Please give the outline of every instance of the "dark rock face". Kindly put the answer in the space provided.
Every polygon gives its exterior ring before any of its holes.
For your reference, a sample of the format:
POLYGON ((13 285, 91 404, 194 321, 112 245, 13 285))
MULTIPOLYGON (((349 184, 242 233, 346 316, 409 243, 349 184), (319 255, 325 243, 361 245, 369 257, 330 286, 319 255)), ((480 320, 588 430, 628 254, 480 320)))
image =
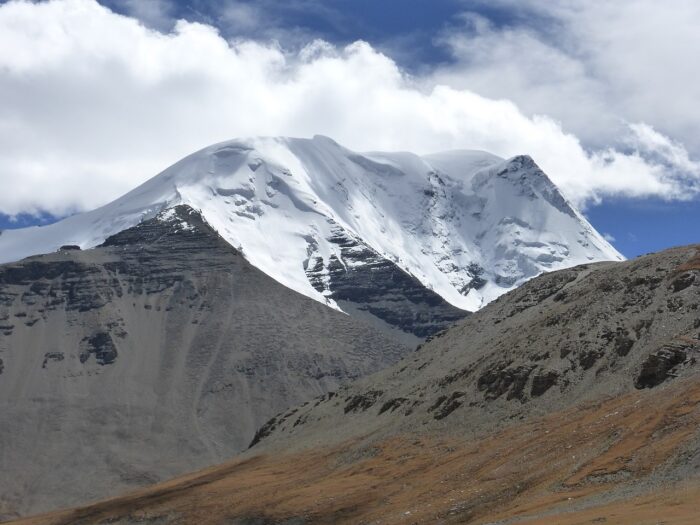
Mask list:
POLYGON ((80 246, 76 245, 64 245, 59 248, 59 251, 79 251, 81 250, 80 246))
POLYGON ((65 356, 63 352, 48 352, 44 354, 44 359, 42 364, 42 368, 46 368, 49 362, 59 362, 64 360, 65 356))
POLYGON ((531 397, 538 397, 544 394, 552 387, 557 384, 559 376, 558 372, 550 370, 537 373, 533 378, 532 382, 531 393, 531 397))
POLYGON ((672 346, 670 345, 649 355, 642 365, 641 371, 635 382, 636 389, 654 388, 669 379, 676 376, 673 372, 677 367, 685 362, 687 358, 686 350, 681 346, 672 346))
POLYGON ((626 356, 630 351, 634 345, 634 340, 629 336, 629 332, 623 329, 621 329, 616 335, 614 342, 615 344, 615 350, 617 354, 621 357, 626 356))
POLYGON ((269 435, 274 430, 278 423, 277 418, 273 417, 257 430, 249 446, 250 447, 254 446, 263 439, 269 435))
POLYGON ((49 261, 34 257, 21 264, 19 263, 0 268, 0 305, 11 306, 20 292, 12 291, 17 287, 21 287, 20 301, 27 306, 42 304, 42 314, 47 311, 64 310, 85 312, 103 307, 119 292, 119 288, 114 286, 115 282, 101 281, 99 285, 90 279, 98 275, 99 270, 93 266, 70 260, 55 260, 49 261))
POLYGON ((514 399, 524 400, 524 390, 532 370, 532 366, 514 366, 500 364, 492 369, 485 371, 479 378, 477 384, 478 389, 484 392, 484 395, 487 400, 493 400, 507 393, 507 400, 514 399))
POLYGON ((344 409, 345 413, 348 413, 360 411, 366 411, 374 405, 383 392, 379 390, 374 390, 359 394, 347 399, 347 403, 344 409))
POLYGON ((682 274, 671 283, 672 288, 675 294, 689 287, 695 282, 696 276, 694 272, 687 272, 682 274))
MULTIPOLYGON (((341 258, 332 255, 327 265, 316 251, 315 244, 310 240, 309 249, 310 255, 306 265, 306 273, 314 288, 334 300, 344 309, 357 309, 370 314, 390 325, 421 338, 435 334, 465 317, 468 313, 449 304, 441 296, 425 287, 420 281, 348 233, 339 226, 335 224, 332 237, 328 240, 340 248, 341 258)), ((478 286, 478 269, 474 268, 476 276, 478 286)))
POLYGON ((466 394, 463 392, 458 391, 453 393, 448 397, 444 398, 435 405, 433 409, 435 412, 433 416, 435 420, 441 420, 449 415, 463 404, 463 399, 466 394))
POLYGON ((468 267, 468 272, 471 277, 471 279, 460 291, 461 294, 466 296, 472 289, 478 290, 484 287, 488 282, 482 275, 484 274, 485 270, 481 266, 476 263, 471 263, 468 267))
POLYGON ((379 414, 382 414, 388 411, 393 412, 398 409, 409 401, 407 398, 395 398, 389 400, 381 406, 380 411, 379 409, 379 414))
MULTIPOLYGON (((265 422, 256 432, 248 448, 252 447, 274 432, 279 427, 289 422, 292 428, 296 427, 302 424, 306 421, 306 417, 293 417, 299 413, 299 408, 291 408, 285 412, 281 413, 265 422), (293 419, 294 423, 290 423, 293 419)), ((335 396, 335 392, 329 392, 320 398, 329 401, 335 396)), ((302 406, 308 406, 307 402, 302 406)))
POLYGON ((589 350, 578 353, 578 363, 582 368, 584 370, 588 370, 592 368, 604 354, 602 351, 589 350))
POLYGON ((110 334, 106 332, 99 332, 83 340, 87 343, 87 349, 81 352, 79 358, 81 363, 85 363, 94 354, 97 363, 101 365, 113 364, 117 357, 118 353, 113 340, 110 334))

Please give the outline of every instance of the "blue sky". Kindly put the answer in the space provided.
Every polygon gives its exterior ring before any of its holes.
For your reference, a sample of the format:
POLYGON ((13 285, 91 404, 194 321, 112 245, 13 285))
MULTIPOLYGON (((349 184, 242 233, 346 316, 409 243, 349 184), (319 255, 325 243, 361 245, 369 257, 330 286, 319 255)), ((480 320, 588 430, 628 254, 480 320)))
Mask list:
POLYGON ((222 5, 247 6, 262 13, 262 27, 269 33, 285 41, 284 30, 302 35, 301 43, 311 38, 319 38, 341 45, 364 39, 398 59, 403 67, 410 71, 433 67, 436 63, 451 62, 454 58, 436 38, 442 31, 459 22, 460 16, 467 11, 478 12, 499 27, 527 17, 529 23, 536 23, 531 12, 526 14, 495 2, 459 0, 284 0, 243 0, 231 2, 215 2, 207 0, 191 1, 153 2, 162 7, 151 12, 144 12, 130 0, 103 0, 103 4, 124 15, 141 16, 142 20, 154 28, 167 31, 179 17, 216 26, 226 38, 255 37, 261 33, 261 26, 242 29, 222 20, 222 5))
POLYGON ((700 6, 692 0, 599 2, 579 0, 493 0, 252 0, 103 0, 103 11, 95 0, 55 0, 51 2, 0 1, 0 139, 0 184, 13 191, 0 193, 0 229, 39 224, 108 202, 200 146, 241 135, 329 135, 353 149, 404 149, 422 152, 457 148, 486 149, 502 156, 530 153, 567 195, 628 258, 674 245, 698 242, 700 181, 700 84, 687 64, 700 63, 700 6))
POLYGON ((612 237, 612 244, 624 255, 628 258, 662 250, 668 247, 699 243, 700 239, 697 226, 700 222, 700 202, 695 201, 670 203, 655 199, 611 199, 601 204, 590 207, 585 214, 594 227, 612 237))

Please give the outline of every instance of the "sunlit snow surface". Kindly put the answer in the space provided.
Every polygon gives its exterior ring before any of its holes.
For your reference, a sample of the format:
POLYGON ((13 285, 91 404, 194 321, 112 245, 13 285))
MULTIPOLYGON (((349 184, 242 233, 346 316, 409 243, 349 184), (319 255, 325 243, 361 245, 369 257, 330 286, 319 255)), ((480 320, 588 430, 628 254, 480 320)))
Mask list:
POLYGON ((332 253, 343 261, 338 245, 328 241, 333 227, 343 229, 407 271, 456 306, 473 311, 539 273, 593 261, 623 259, 620 255, 565 199, 528 156, 506 160, 481 151, 454 151, 423 156, 406 153, 354 153, 323 136, 311 139, 263 138, 230 141, 209 147, 190 155, 139 187, 106 206, 47 226, 4 231, 0 236, 0 263, 57 250, 61 245, 76 244, 85 249, 104 242, 105 238, 175 205, 187 204, 201 211, 206 220, 251 263, 286 286, 322 302, 333 303, 311 286, 304 268, 319 257, 327 263, 332 253))

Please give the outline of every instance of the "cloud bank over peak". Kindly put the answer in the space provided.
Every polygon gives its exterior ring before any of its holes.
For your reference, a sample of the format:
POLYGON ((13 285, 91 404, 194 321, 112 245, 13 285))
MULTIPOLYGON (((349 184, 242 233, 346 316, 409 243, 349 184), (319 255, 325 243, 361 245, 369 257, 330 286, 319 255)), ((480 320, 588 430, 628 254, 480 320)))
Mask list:
MULTIPOLYGON (((578 138, 545 113, 525 113, 513 101, 476 94, 460 82, 457 74, 464 64, 457 64, 455 70, 411 78, 393 60, 362 40, 343 47, 317 40, 292 53, 276 43, 242 39, 226 41, 213 26, 180 20, 168 34, 147 28, 139 20, 116 14, 92 0, 53 0, 46 2, 11 1, 0 6, 0 154, 0 185, 10 190, 0 192, 0 212, 11 214, 42 211, 58 214, 95 207, 117 197, 198 148, 239 136, 274 135, 298 136, 327 135, 355 150, 407 150, 424 153, 448 149, 483 149, 504 157, 529 153, 578 206, 611 195, 687 198, 699 192, 700 170, 683 146, 642 121, 621 122, 614 147, 601 143, 594 148, 584 147, 578 138)), ((567 92, 571 106, 577 104, 576 94, 567 92)))

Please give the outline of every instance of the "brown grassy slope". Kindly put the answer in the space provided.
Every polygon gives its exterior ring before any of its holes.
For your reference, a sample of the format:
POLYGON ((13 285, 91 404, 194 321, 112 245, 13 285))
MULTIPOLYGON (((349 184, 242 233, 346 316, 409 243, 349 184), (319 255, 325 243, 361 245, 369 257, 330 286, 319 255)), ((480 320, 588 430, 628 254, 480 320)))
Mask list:
POLYGON ((695 525, 700 523, 700 489, 696 485, 679 487, 672 491, 665 491, 610 504, 570 513, 560 513, 556 515, 524 520, 517 522, 523 525, 577 525, 606 523, 624 525, 695 525))
POLYGON ((17 525, 132 523, 265 524, 298 517, 298 523, 485 523, 572 524, 595 523, 636 524, 683 524, 700 522, 700 480, 690 478, 682 485, 673 485, 663 475, 663 467, 683 460, 681 450, 697 447, 700 418, 700 381, 697 376, 667 386, 640 392, 513 425, 489 438, 469 441, 406 434, 376 443, 356 441, 343 446, 273 457, 261 455, 241 459, 129 495, 87 507, 16 521, 17 525))

